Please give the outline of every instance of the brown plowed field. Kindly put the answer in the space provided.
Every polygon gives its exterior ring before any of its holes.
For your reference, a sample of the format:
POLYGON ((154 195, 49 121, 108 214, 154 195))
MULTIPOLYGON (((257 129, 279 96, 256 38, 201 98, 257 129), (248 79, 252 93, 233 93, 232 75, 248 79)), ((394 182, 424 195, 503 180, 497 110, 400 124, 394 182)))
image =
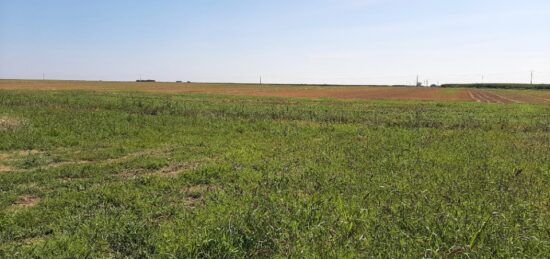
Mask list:
POLYGON ((235 84, 191 83, 145 83, 123 82, 75 81, 11 80, 0 80, 0 89, 25 90, 84 90, 107 91, 137 91, 167 93, 227 94, 229 95, 250 96, 293 97, 302 98, 330 98, 376 100, 414 100, 437 101, 467 101, 485 103, 539 103, 550 104, 550 91, 516 90, 455 89, 429 88, 351 86, 324 86, 302 85, 269 85, 235 84))
POLYGON ((550 104, 550 91, 519 90, 491 90, 469 89, 468 91, 470 98, 477 102, 492 103, 531 103, 550 104))

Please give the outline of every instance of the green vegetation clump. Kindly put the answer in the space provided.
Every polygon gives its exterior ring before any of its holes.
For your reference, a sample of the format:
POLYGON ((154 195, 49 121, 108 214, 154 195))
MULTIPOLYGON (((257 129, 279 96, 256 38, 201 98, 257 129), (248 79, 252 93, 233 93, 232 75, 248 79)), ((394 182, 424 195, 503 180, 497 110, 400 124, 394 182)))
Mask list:
POLYGON ((478 83, 474 84, 445 84, 440 87, 447 88, 482 88, 503 89, 521 89, 546 90, 550 89, 550 84, 524 84, 504 83, 478 83))
POLYGON ((163 258, 216 257, 236 258, 249 257, 509 257, 544 258, 550 251, 550 105, 375 101, 370 102, 192 95, 169 95, 138 93, 0 91, 0 117, 25 121, 24 126, 10 127, 0 131, 0 258, 27 257, 159 257, 163 258))

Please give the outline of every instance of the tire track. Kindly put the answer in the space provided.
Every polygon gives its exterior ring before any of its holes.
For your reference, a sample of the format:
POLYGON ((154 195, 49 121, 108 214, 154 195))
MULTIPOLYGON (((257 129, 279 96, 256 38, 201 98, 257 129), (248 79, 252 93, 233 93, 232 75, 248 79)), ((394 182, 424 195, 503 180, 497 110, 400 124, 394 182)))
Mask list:
POLYGON ((477 91, 472 91, 472 93, 474 97, 475 100, 479 102, 486 103, 491 103, 491 100, 490 100, 479 92, 479 91, 475 90, 477 91))
POLYGON ((480 99, 476 98, 476 96, 471 92, 473 91, 468 91, 468 94, 471 99, 474 100, 479 103, 482 102, 480 99))
POLYGON ((522 103, 522 102, 508 97, 495 93, 491 93, 494 94, 496 96, 497 96, 502 99, 506 100, 513 103, 522 103))
POLYGON ((523 103, 523 102, 516 99, 512 99, 512 98, 495 93, 483 90, 479 90, 478 89, 474 90, 469 90, 468 92, 469 98, 479 103, 495 103, 499 104, 510 103, 523 103))
POLYGON ((496 97, 485 91, 480 91, 480 95, 484 96, 487 99, 489 103, 504 103, 497 97, 496 97))

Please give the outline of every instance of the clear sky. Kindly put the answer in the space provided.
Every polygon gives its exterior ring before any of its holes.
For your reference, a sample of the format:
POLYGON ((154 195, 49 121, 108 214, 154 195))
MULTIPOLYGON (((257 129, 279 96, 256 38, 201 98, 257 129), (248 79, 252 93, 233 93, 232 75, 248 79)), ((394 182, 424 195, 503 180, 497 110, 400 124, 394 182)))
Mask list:
POLYGON ((166 81, 257 82, 262 75, 264 82, 370 84, 413 84, 417 75, 431 83, 460 82, 480 82, 484 73, 484 82, 529 82, 531 70, 535 70, 535 82, 550 82, 550 0, 275 0, 154 0, 100 0, 86 1, 64 0, 0 0, 0 78, 42 78, 43 72, 49 79, 134 80, 140 77, 166 81))

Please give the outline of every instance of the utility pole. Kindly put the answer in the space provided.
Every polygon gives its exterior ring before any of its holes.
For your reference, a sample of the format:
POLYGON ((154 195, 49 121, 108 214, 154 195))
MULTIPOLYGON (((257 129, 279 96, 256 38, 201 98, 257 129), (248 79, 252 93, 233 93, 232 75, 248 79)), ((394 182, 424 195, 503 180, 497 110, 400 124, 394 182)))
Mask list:
POLYGON ((419 85, 419 77, 417 74, 416 79, 416 83, 415 87, 418 87, 419 85))
POLYGON ((533 80, 534 72, 535 71, 531 70, 531 81, 530 79, 531 86, 533 84, 533 80))

